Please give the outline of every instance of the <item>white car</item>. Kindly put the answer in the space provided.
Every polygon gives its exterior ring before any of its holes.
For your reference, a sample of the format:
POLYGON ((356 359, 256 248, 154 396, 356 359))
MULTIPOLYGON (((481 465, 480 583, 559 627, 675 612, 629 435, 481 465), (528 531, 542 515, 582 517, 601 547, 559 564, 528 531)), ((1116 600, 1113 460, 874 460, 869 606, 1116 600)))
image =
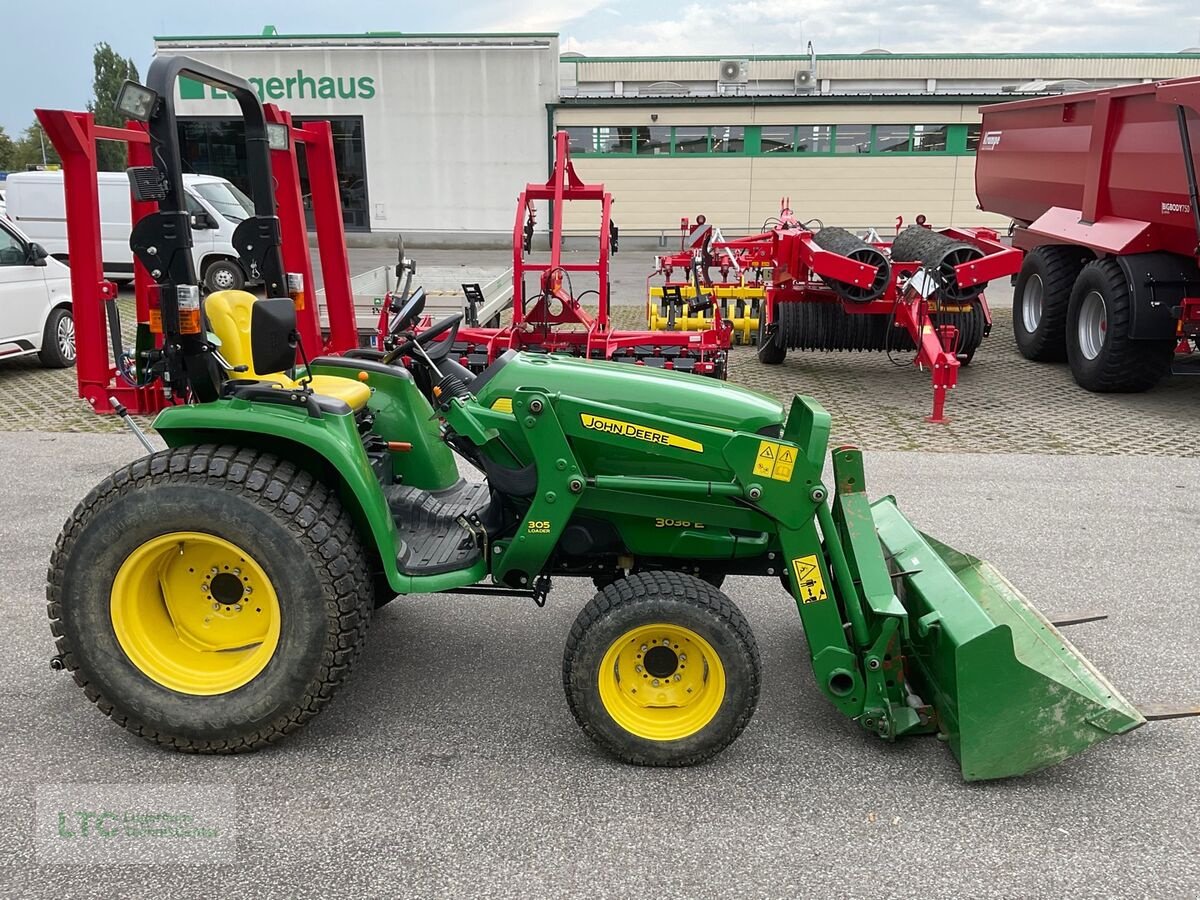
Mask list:
POLYGON ((65 265, 48 256, 45 249, 31 241, 8 220, 0 218, 0 360, 37 353, 44 366, 61 368, 74 365, 76 357, 75 330, 70 293, 69 270, 65 265))

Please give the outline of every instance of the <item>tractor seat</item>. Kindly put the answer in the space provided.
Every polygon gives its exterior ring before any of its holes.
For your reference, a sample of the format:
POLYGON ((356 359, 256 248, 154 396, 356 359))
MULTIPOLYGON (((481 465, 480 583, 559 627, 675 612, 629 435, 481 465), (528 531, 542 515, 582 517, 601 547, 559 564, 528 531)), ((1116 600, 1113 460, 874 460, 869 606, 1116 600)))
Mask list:
MULTIPOLYGON (((228 372, 229 377, 257 379, 274 383, 288 390, 301 385, 283 372, 267 374, 254 371, 251 340, 251 309, 256 298, 246 291, 230 290, 211 293, 204 301, 204 310, 212 331, 220 341, 220 354, 232 367, 247 366, 244 372, 228 372)), ((370 396, 370 388, 353 378, 328 375, 314 375, 308 384, 315 393, 343 401, 355 412, 365 406, 370 396)))

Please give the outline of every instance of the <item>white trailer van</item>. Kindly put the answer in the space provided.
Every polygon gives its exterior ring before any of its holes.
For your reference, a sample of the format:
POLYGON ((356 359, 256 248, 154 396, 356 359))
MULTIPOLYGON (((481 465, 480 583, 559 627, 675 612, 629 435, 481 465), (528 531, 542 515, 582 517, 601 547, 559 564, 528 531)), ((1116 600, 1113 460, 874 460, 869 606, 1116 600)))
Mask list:
MULTIPOLYGON (((210 290, 240 289, 257 278, 257 273, 244 270, 232 243, 233 232, 237 224, 253 214, 253 202, 233 184, 220 177, 184 174, 184 186, 193 229, 193 254, 197 270, 210 290)), ((55 258, 69 263, 62 171, 12 172, 6 182, 7 216, 55 258)), ((102 257, 105 276, 114 280, 130 280, 133 276, 133 258, 129 243, 132 225, 130 187, 125 173, 102 172, 98 174, 102 257)))

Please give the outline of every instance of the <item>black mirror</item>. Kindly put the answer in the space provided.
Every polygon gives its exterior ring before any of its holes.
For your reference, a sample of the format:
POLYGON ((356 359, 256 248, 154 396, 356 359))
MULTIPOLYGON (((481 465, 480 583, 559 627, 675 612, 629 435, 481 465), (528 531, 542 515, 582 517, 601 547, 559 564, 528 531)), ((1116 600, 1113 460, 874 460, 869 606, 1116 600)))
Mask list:
POLYGON ((191 215, 191 227, 195 230, 211 230, 217 228, 209 214, 205 212, 200 212, 191 215))
POLYGON ((44 247, 35 242, 30 244, 28 253, 30 265, 40 267, 44 267, 47 265, 46 261, 48 254, 44 247))
POLYGON ((296 311, 291 298, 270 298, 255 301, 251 308, 251 350, 254 369, 261 374, 271 374, 292 368, 295 363, 295 355, 298 339, 296 331, 296 311))

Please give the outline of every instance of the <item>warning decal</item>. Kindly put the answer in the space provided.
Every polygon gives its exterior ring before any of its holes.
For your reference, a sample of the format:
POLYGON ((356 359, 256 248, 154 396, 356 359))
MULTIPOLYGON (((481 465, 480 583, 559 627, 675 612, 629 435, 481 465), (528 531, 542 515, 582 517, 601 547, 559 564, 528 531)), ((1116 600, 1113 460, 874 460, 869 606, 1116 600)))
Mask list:
POLYGON ((796 455, 796 449, 786 444, 763 440, 760 444, 753 469, 754 475, 787 482, 791 481, 796 455))
POLYGON ((801 602, 806 604, 824 601, 827 596, 817 556, 811 555, 793 559, 792 564, 794 574, 799 590, 801 602))

